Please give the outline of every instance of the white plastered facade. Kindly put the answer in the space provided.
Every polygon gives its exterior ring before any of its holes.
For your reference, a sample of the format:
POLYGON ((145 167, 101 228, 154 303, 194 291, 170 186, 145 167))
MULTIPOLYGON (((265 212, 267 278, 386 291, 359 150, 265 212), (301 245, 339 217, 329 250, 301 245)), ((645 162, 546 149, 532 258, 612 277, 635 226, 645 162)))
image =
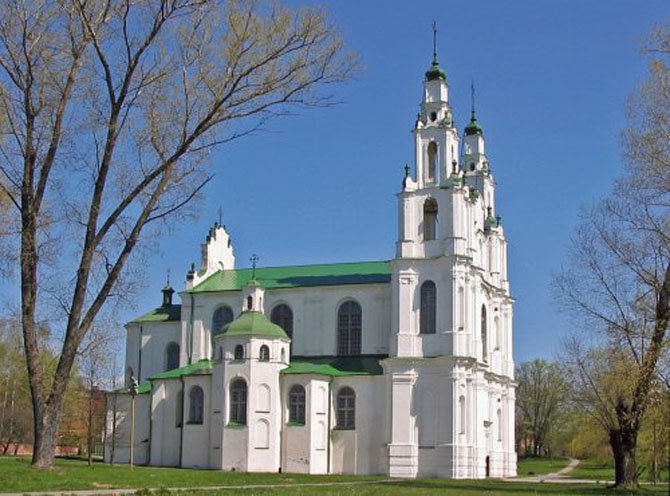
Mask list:
MULTIPOLYGON (((200 271, 190 270, 178 320, 132 321, 127 327, 126 363, 142 381, 150 381, 152 391, 138 396, 137 463, 240 471, 375 474, 410 477, 486 478, 517 475, 514 445, 515 386, 512 341, 513 306, 507 272, 507 244, 495 204, 495 185, 484 146, 484 135, 473 116, 462 137, 454 126, 446 81, 441 77, 427 77, 414 133, 415 171, 406 175, 398 200, 398 236, 395 258, 388 263, 388 280, 264 288, 262 282, 237 290, 198 292, 192 290, 218 271, 234 271, 235 257, 226 227, 215 224, 202 248, 203 262, 200 271), (289 374, 293 357, 321 357, 338 355, 338 309, 351 300, 361 307, 360 355, 378 360, 378 371, 355 374, 322 373, 318 370, 289 374), (236 319, 244 309, 269 314, 280 303, 292 310, 292 340, 266 336, 212 336, 213 318, 223 304, 233 310, 236 319), (247 386, 245 422, 231 422, 231 385, 240 378, 247 386), (349 387, 355 394, 354 428, 339 428, 338 393, 349 387), (155 378, 166 369, 166 347, 178 345, 178 365, 194 369, 177 377, 155 378), (300 423, 290 422, 289 391, 298 384, 304 391, 304 420, 300 423), (204 392, 202 421, 189 423, 190 391, 197 386, 204 392), (424 302, 425 285, 432 286, 432 304, 424 302), (268 346, 269 359, 260 360, 262 346, 268 346), (235 357, 235 347, 243 346, 243 358, 235 357), (421 314, 430 311, 434 317, 425 321, 421 314)), ((116 462, 128 461, 127 419, 128 395, 120 392, 117 410, 117 438, 116 462)), ((109 459, 113 416, 108 415, 106 455, 109 459)))

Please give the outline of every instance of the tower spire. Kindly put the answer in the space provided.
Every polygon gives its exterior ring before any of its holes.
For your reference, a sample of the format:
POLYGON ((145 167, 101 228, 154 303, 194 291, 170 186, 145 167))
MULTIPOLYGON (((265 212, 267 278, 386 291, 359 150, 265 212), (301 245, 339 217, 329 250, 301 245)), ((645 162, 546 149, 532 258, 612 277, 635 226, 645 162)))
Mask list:
POLYGON ((446 72, 441 68, 440 68, 437 56, 437 28, 436 21, 433 21, 433 59, 431 67, 426 73, 426 80, 429 81, 438 80, 446 81, 446 72))
POLYGON ((471 116, 472 120, 475 120, 475 88, 474 79, 472 79, 471 84, 471 116))
POLYGON ((437 58, 436 43, 437 33, 436 22, 434 19, 433 24, 433 64, 437 64, 438 62, 437 58))

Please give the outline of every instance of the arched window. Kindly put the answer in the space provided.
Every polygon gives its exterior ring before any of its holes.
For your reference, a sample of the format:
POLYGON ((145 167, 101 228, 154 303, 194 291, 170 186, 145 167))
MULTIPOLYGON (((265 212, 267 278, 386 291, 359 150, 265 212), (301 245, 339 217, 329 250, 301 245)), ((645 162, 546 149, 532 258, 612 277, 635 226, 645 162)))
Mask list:
POLYGON ((336 425, 338 429, 346 429, 348 430, 355 429, 355 393, 350 387, 342 387, 337 394, 336 425))
POLYGON ((502 348, 502 339, 500 327, 500 323, 497 315, 494 319, 494 330, 496 343, 495 344, 495 349, 497 350, 501 350, 502 348))
POLYGON ((251 310, 253 305, 253 300, 252 296, 248 296, 247 299, 247 310, 251 310))
POLYGON ((361 333, 362 313, 360 305, 354 301, 347 301, 341 305, 338 311, 338 355, 359 355, 361 352, 361 333))
POLYGON ((234 318, 232 309, 228 305, 224 305, 217 308, 214 313, 212 319, 212 330, 211 334, 214 336, 221 333, 224 327, 231 322, 234 318))
POLYGON ((282 363, 286 363, 286 353, 284 347, 283 349, 282 347, 280 357, 281 355, 281 361, 282 363))
POLYGON ((427 159, 428 159, 426 179, 428 183, 433 183, 436 181, 437 155, 438 149, 437 145, 433 140, 428 144, 427 151, 427 159))
POLYGON ((166 347, 165 358, 165 370, 171 370, 179 367, 179 363, 180 347, 178 343, 174 342, 170 342, 166 347))
POLYGON ((435 240, 437 235, 438 206, 437 201, 432 198, 428 198, 424 204, 424 230, 423 235, 424 241, 435 240))
POLYGON ((189 396, 189 423, 194 424, 203 424, 204 400, 204 394, 202 388, 199 386, 194 386, 190 389, 189 396))
POLYGON ((270 361, 270 354, 269 347, 266 345, 262 345, 260 348, 259 357, 259 361, 266 362, 270 361))
POLYGON ((305 388, 301 385, 293 385, 289 392, 289 398, 288 402, 289 406, 289 421, 292 422, 304 424, 305 422, 305 388))
POLYGON ((459 424, 460 425, 459 432, 461 434, 466 434, 466 405, 465 396, 461 395, 459 398, 459 417, 460 415, 459 424))
POLYGON ((242 345, 236 345, 234 349, 234 359, 237 360, 242 360, 244 357, 244 349, 242 345))
POLYGON ((286 333, 292 339, 293 329, 293 314, 291 309, 288 305, 284 304, 280 304, 275 306, 272 310, 270 318, 271 322, 281 327, 286 333))
POLYGON ((484 362, 488 361, 487 352, 488 348, 487 343, 487 311, 485 305, 482 305, 481 312, 481 330, 482 352, 482 359, 484 362))
POLYGON ((434 281, 426 281, 421 285, 420 294, 420 334, 434 334, 436 331, 436 287, 434 281))
POLYGON ((242 379, 236 379, 230 386, 230 423, 246 424, 247 416, 247 383, 242 379))

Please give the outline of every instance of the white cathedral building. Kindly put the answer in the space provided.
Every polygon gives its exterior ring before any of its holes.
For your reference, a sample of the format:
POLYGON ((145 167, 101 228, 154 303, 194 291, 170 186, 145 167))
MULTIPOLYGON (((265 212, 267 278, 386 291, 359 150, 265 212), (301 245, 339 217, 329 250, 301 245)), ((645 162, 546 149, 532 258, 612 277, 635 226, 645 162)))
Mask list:
MULTIPOLYGON (((415 175, 408 168, 398 198, 398 235, 395 258, 388 261, 236 269, 231 237, 224 226, 215 223, 202 247, 202 267, 189 270, 180 305, 173 303, 173 288, 163 288, 163 305, 127 324, 126 364, 128 382, 132 374, 140 382, 135 401, 134 460, 140 464, 216 469, 227 471, 375 474, 409 477, 485 478, 517 475, 514 435, 515 390, 512 333, 513 300, 508 289, 506 242, 500 216, 496 215, 494 180, 485 150, 485 138, 474 112, 461 137, 454 123, 446 78, 435 57, 423 83, 423 95, 414 129, 415 175)), ((105 454, 109 460, 113 445, 116 462, 129 462, 130 388, 113 394, 108 403, 105 454)))

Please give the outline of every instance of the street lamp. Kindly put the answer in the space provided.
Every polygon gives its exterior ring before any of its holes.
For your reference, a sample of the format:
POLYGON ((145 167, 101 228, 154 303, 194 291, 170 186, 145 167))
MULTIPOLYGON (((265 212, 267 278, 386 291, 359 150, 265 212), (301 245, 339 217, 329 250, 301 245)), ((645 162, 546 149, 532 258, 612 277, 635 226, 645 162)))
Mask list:
POLYGON ((129 392, 131 396, 131 418, 130 441, 130 469, 133 470, 134 460, 134 438, 135 416, 135 398, 138 393, 138 382, 136 378, 131 375, 130 379, 129 392))

